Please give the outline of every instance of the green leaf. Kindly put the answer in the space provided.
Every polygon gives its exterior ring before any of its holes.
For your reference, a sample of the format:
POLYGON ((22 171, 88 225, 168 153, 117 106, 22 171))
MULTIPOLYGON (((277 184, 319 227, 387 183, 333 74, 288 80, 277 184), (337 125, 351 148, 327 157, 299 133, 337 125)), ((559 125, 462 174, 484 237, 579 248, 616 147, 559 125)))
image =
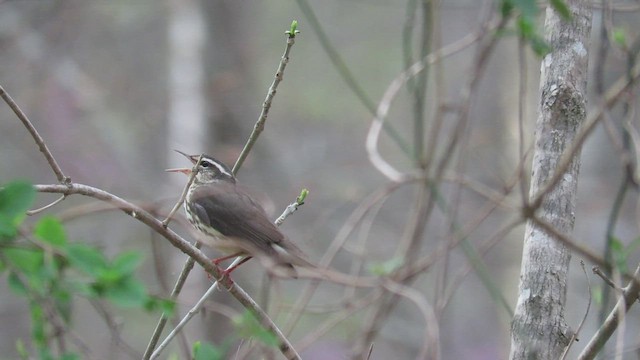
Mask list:
POLYGON ((640 237, 638 237, 631 241, 631 242, 626 248, 627 252, 630 253, 634 252, 640 245, 640 237))
POLYGON ((566 21, 571 19, 572 17, 571 11, 567 5, 564 0, 550 0, 550 4, 554 9, 561 17, 562 19, 566 21))
POLYGON ((626 33, 624 29, 620 28, 614 28, 612 33, 613 39, 615 43, 622 47, 626 47, 627 46, 626 33))
POLYGON ((247 311, 243 315, 237 316, 233 318, 233 323, 239 336, 247 339, 251 338, 255 339, 264 344, 271 347, 278 347, 278 341, 277 336, 260 325, 251 312, 247 311))
POLYGON ((517 20, 517 26, 519 35, 525 39, 530 39, 537 36, 536 30, 537 31, 535 23, 535 19, 528 18, 523 16, 519 16, 517 20))
POLYGON ((83 244, 70 244, 67 249, 67 253, 70 264, 75 268, 89 275, 96 277, 100 274, 101 271, 107 267, 107 261, 103 254, 96 248, 83 244))
POLYGON ((540 57, 544 57, 545 56, 552 51, 552 47, 541 37, 536 35, 530 39, 530 44, 535 54, 540 57))
POLYGON ((52 297, 54 301, 55 308, 61 316, 64 321, 68 324, 71 320, 73 295, 68 289, 57 287, 52 293, 52 297))
POLYGON ((175 311, 176 307, 176 302, 170 299, 158 299, 160 306, 160 307, 167 317, 172 317, 175 311))
POLYGON ((513 10, 514 5, 512 0, 502 0, 500 8, 501 14, 503 18, 511 15, 511 13, 513 10))
POLYGON ((603 289, 600 287, 596 287, 592 289, 592 298, 595 303, 599 305, 601 305, 603 302, 603 289))
POLYGON ((381 263, 376 263, 369 266, 369 271, 373 274, 379 276, 385 276, 390 274, 399 268, 404 262, 401 257, 395 257, 381 263))
POLYGON ((67 279, 66 284, 72 293, 82 296, 90 298, 99 296, 94 289, 92 283, 88 283, 77 279, 67 279))
POLYGON ((40 271, 44 262, 44 255, 41 249, 10 248, 3 251, 9 264, 10 264, 18 270, 27 274, 33 274, 40 271))
POLYGON ((523 16, 529 19, 535 19, 539 12, 539 9, 537 5, 536 0, 513 0, 512 3, 515 8, 519 10, 522 15, 523 16))
POLYGON ((295 20, 293 20, 288 31, 284 32, 290 37, 288 38, 295 38, 296 35, 300 33, 300 32, 301 31, 297 30, 298 26, 298 22, 295 20))
POLYGON ((194 360, 220 360, 224 359, 224 352, 220 349, 206 342, 196 341, 193 346, 194 360))
POLYGON ((117 305, 123 307, 144 307, 148 299, 144 285, 139 281, 131 277, 127 277, 121 281, 105 288, 105 297, 117 305))
POLYGON ((138 252, 132 251, 124 252, 120 254, 114 259, 112 263, 112 267, 120 273, 124 275, 128 275, 134 272, 141 262, 142 260, 142 255, 138 252))
POLYGON ((16 351, 20 359, 29 359, 29 354, 24 343, 21 339, 18 339, 16 342, 16 351))
POLYGON ((0 190, 0 237, 9 238, 15 237, 18 224, 22 223, 26 215, 26 212, 34 202, 36 193, 33 187, 30 183, 23 181, 15 181, 9 183, 0 190))
POLYGON ((45 242, 55 247, 59 248, 65 246, 67 243, 67 239, 65 231, 63 226, 59 220, 51 216, 43 216, 37 223, 34 230, 34 234, 40 239, 45 242))
POLYGON ((296 202, 299 205, 303 205, 305 200, 309 193, 309 190, 305 188, 304 187, 301 191, 299 196, 297 197, 296 202))
POLYGON ((60 360, 80 360, 80 359, 79 355, 72 353, 65 353, 67 354, 63 354, 59 359, 60 360))
POLYGON ((42 308, 38 303, 32 302, 30 308, 31 313, 32 329, 32 337, 34 341, 37 345, 42 346, 46 344, 46 338, 45 323, 44 312, 42 308))
POLYGON ((628 253, 625 246, 620 239, 614 237, 611 240, 611 251, 613 258, 614 262, 618 268, 623 271, 627 271, 627 261, 628 253))
POLYGON ((112 268, 106 268, 100 270, 96 277, 96 280, 101 283, 106 287, 109 287, 127 277, 131 275, 121 273, 119 270, 112 268))
POLYGON ((153 296, 149 296, 144 306, 145 310, 150 312, 159 309, 163 312, 163 316, 168 318, 172 317, 175 310, 175 302, 169 299, 164 299, 153 296))
POLYGON ((7 279, 8 283, 9 289, 15 293, 15 294, 23 296, 27 296, 29 292, 27 287, 22 280, 21 280, 16 272, 11 271, 9 274, 7 279))
POLYGON ((55 357, 52 355, 51 350, 46 344, 40 344, 38 348, 38 356, 39 360, 55 360, 55 357))

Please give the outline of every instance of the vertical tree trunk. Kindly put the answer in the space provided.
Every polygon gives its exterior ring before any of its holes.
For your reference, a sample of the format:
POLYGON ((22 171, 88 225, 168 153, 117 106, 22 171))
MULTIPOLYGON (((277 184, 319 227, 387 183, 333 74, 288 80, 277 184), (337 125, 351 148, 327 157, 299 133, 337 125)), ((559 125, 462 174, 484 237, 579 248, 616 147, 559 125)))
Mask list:
MULTIPOLYGON (((169 102, 167 159, 176 156, 172 149, 177 149, 191 153, 204 151, 206 111, 204 96, 204 70, 203 55, 206 39, 205 25, 199 1, 193 0, 184 1, 176 0, 169 0, 169 30, 168 34, 169 50, 169 102)), ((183 180, 178 180, 181 184, 183 180)))
MULTIPOLYGON (((567 0, 573 16, 570 21, 563 21, 553 9, 547 7, 545 23, 546 40, 554 50, 543 59, 541 69, 539 114, 536 126, 536 139, 532 169, 530 196, 534 198, 553 174, 563 152, 570 147, 577 129, 586 117, 586 87, 591 10, 585 0, 567 0)), ((571 253, 566 247, 530 221, 526 227, 518 299, 512 324, 510 359, 559 359, 571 336, 571 332, 563 317, 566 298, 567 275, 571 253)), ((578 153, 566 171, 561 181, 547 194, 538 213, 540 217, 554 226, 559 232, 567 234, 573 230, 577 179, 580 164, 578 153)))

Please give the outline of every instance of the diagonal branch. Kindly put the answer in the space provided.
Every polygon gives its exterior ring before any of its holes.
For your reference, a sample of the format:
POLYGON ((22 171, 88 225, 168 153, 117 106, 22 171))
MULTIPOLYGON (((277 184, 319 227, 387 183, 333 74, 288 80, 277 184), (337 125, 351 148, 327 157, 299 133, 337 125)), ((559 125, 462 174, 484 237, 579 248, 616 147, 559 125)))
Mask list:
POLYGON ((291 26, 291 30, 286 32, 287 36, 286 48, 280 62, 272 83, 268 91, 262 106, 262 110, 251 134, 236 162, 231 173, 236 174, 251 150, 257 139, 264 129, 268 113, 271 107, 272 102, 277 90, 278 85, 282 81, 285 68, 289 61, 289 57, 290 51, 295 42, 295 37, 298 32, 297 29, 297 23, 295 20, 291 26))
POLYGON ((27 129, 35 141, 41 151, 61 184, 71 184, 71 179, 63 174, 62 170, 45 143, 44 140, 37 131, 26 115, 15 102, 2 86, 0 86, 0 96, 9 106, 27 129))
POLYGON ((628 286, 624 288, 623 293, 615 307, 610 313, 603 324, 596 333, 579 356, 578 359, 582 360, 587 359, 593 359, 598 353, 617 328, 619 323, 639 296, 640 292, 640 281, 636 281, 640 276, 640 267, 639 265, 634 274, 635 281, 631 281, 628 286))
POLYGON ((231 281, 229 277, 223 277, 222 271, 210 261, 206 255, 193 245, 181 237, 171 229, 164 227, 162 222, 140 207, 110 193, 103 190, 86 185, 71 183, 67 185, 33 185, 38 192, 51 193, 56 193, 68 195, 77 194, 94 198, 109 203, 125 212, 125 213, 148 226, 171 243, 175 247, 193 259, 218 281, 242 306, 252 312, 261 325, 278 339, 278 348, 287 359, 299 359, 299 356, 289 341, 266 313, 241 287, 231 281))

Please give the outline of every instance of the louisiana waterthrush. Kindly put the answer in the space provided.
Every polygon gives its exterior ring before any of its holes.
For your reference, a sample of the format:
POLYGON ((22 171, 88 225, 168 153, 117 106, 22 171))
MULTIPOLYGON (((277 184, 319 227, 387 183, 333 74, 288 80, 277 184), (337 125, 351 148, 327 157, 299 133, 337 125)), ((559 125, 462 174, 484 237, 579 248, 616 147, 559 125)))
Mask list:
MULTIPOLYGON (((213 260, 216 265, 225 260, 239 256, 245 256, 242 262, 224 272, 228 274, 238 266, 253 257, 257 258, 271 271, 277 274, 287 276, 295 276, 293 265, 305 266, 309 264, 301 250, 289 240, 269 219, 262 207, 236 183, 236 179, 229 167, 211 156, 189 155, 176 150, 187 158, 195 165, 200 160, 195 177, 187 192, 184 204, 185 212, 190 223, 204 235, 199 240, 228 255, 213 260)), ((191 175, 193 168, 167 169, 167 171, 191 175)))

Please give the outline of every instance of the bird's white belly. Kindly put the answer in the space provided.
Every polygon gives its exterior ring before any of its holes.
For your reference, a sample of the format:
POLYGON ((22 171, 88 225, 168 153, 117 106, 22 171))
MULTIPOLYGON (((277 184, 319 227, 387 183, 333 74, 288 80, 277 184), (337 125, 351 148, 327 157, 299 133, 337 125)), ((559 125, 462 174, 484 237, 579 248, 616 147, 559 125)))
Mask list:
MULTIPOLYGON (((187 210, 187 201, 185 201, 184 205, 187 218, 190 223, 200 232, 206 236, 196 239, 224 253, 232 253, 245 252, 241 248, 236 245, 232 239, 230 239, 219 232, 212 227, 206 225, 195 219, 192 212, 187 210)), ((188 193, 187 200, 189 197, 188 193)))

